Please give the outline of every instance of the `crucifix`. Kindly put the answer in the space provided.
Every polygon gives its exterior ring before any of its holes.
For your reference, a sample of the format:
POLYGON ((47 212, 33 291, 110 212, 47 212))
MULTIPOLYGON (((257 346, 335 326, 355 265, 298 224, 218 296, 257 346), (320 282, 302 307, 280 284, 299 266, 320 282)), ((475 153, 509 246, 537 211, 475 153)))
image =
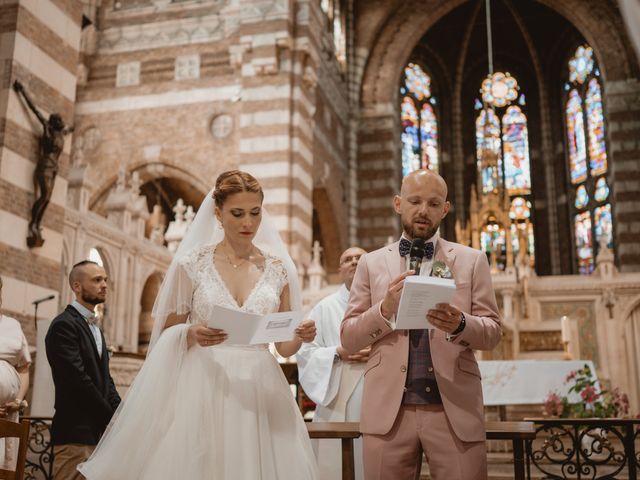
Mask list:
POLYGON ((34 191, 34 201, 31 212, 31 219, 28 229, 27 243, 30 248, 41 247, 44 243, 40 224, 50 201, 59 167, 59 159, 64 146, 64 137, 73 131, 73 127, 66 126, 60 114, 52 112, 47 119, 33 103, 20 82, 16 80, 13 86, 18 95, 22 97, 28 107, 35 115, 43 127, 43 132, 40 138, 40 146, 37 164, 33 175, 34 191))

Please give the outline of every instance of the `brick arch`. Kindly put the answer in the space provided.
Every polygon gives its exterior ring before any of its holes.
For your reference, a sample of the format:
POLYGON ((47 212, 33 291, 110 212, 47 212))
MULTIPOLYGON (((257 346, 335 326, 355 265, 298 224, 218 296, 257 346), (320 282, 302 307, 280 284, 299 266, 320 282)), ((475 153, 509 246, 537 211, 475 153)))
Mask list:
MULTIPOLYGON (((464 0, 431 0, 425 5, 415 1, 405 1, 398 8, 389 10, 387 19, 369 47, 370 54, 366 60, 359 91, 362 109, 370 108, 375 109, 377 105, 393 102, 396 94, 397 78, 418 42, 431 27, 446 15, 465 2, 464 0)), ((542 4, 565 18, 583 35, 594 49, 605 79, 609 81, 630 78, 638 69, 638 65, 630 45, 626 39, 625 28, 619 15, 611 9, 608 2, 577 0, 537 0, 542 4)))
POLYGON ((558 13, 571 23, 583 36, 594 50, 605 81, 623 80, 638 74, 638 64, 631 46, 626 34, 626 28, 619 13, 611 8, 611 2, 576 0, 538 0, 539 3, 558 13))
POLYGON ((363 108, 394 101, 396 94, 398 80, 400 73, 413 51, 416 45, 430 27, 457 7, 465 2, 465 0, 432 0, 428 2, 405 1, 398 8, 391 11, 390 15, 378 34, 375 38, 375 42, 370 48, 371 53, 367 59, 363 73, 361 91, 361 104, 363 108))
MULTIPOLYGON (((140 175, 140 180, 144 183, 153 179, 160 178, 175 178, 189 185, 203 197, 210 191, 213 186, 213 181, 210 185, 197 176, 180 167, 172 165, 168 163, 152 162, 139 162, 132 165, 128 170, 129 174, 136 172, 140 175)), ((117 179, 117 170, 114 174, 104 180, 93 192, 89 202, 89 206, 90 210, 94 210, 99 209, 100 204, 104 202, 110 190, 115 186, 117 179)))

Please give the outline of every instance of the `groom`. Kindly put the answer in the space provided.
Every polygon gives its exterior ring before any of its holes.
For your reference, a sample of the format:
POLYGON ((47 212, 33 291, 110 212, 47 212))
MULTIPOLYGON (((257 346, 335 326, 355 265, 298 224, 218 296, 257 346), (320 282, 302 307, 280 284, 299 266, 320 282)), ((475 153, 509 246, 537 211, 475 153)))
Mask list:
POLYGON ((404 178, 400 194, 394 198, 394 207, 401 219, 404 232, 400 241, 363 256, 359 263, 351 289, 349 302, 341 328, 341 344, 353 354, 371 344, 369 360, 366 367, 360 426, 363 435, 364 475, 367 480, 409 480, 419 477, 423 451, 427 458, 433 480, 485 480, 487 475, 484 417, 480 371, 472 350, 492 350, 501 338, 501 327, 487 259, 482 252, 439 238, 438 229, 450 206, 447 200, 447 185, 442 177, 430 170, 418 170, 404 178), (427 244, 420 274, 451 273, 456 283, 456 291, 450 304, 439 304, 427 313, 426 320, 435 328, 422 330, 395 330, 395 320, 405 277, 409 275, 407 253, 414 238, 425 239, 427 244))
POLYGON ((69 285, 77 297, 51 324, 45 339, 47 357, 51 367, 55 390, 55 412, 52 424, 52 442, 54 446, 53 479, 58 480, 79 480, 85 478, 75 468, 88 458, 99 441, 121 400, 109 371, 109 359, 104 336, 95 322, 94 307, 105 302, 107 291, 107 279, 105 270, 95 262, 86 260, 74 265, 69 276, 69 285))

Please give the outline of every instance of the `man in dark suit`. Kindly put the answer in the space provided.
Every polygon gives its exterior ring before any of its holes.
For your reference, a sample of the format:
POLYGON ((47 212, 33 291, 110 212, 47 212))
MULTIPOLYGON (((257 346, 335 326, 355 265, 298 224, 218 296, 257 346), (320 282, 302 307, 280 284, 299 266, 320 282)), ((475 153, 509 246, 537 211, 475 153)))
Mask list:
POLYGON ((55 480, 75 480, 84 478, 75 468, 88 458, 99 441, 121 400, 109 371, 109 358, 104 337, 100 329, 95 323, 94 308, 105 301, 107 290, 107 279, 105 270, 93 261, 82 261, 73 267, 69 276, 69 282, 76 298, 51 324, 45 339, 47 357, 51 367, 55 390, 55 412, 52 424, 52 442, 54 446, 54 458, 53 471, 55 480))

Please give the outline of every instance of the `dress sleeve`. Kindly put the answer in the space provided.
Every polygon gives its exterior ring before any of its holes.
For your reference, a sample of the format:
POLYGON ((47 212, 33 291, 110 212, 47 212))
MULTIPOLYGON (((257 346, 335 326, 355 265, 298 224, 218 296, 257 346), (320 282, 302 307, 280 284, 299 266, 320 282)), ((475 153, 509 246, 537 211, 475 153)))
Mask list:
POLYGON ((29 346, 26 338, 24 334, 20 328, 20 334, 22 338, 21 341, 21 347, 18 353, 16 361, 16 368, 20 369, 32 363, 32 359, 29 350, 29 346))
POLYGON ((285 286, 288 285, 289 281, 288 274, 286 269, 283 263, 278 259, 274 259, 274 270, 275 284, 277 288, 278 295, 280 295, 285 286))

